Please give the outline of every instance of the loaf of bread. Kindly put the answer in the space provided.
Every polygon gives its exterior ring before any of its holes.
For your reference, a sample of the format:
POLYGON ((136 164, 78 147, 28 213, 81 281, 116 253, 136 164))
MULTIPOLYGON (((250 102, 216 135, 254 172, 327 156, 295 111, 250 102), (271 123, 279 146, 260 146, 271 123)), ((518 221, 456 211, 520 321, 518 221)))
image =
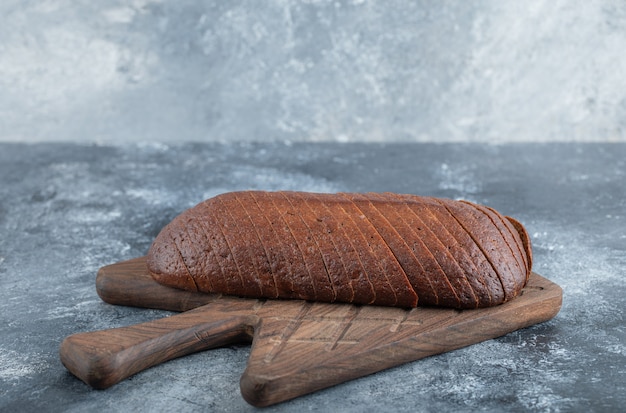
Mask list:
POLYGON ((465 309, 498 305, 515 297, 525 285, 531 272, 532 254, 528 234, 520 223, 488 207, 464 201, 388 193, 348 193, 326 194, 281 191, 277 192, 243 191, 222 194, 205 201, 179 215, 158 234, 147 255, 148 270, 157 282, 180 289, 257 298, 275 298, 404 307, 437 306, 465 309))

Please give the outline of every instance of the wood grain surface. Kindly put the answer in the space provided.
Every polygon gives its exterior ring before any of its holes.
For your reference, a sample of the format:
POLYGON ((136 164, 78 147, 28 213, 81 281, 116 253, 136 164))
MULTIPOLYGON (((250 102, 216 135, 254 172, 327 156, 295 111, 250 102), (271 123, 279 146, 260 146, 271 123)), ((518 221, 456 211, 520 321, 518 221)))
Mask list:
POLYGON ((412 309, 342 304, 315 303, 297 300, 259 300, 181 291, 160 285, 148 275, 144 257, 101 267, 96 280, 97 293, 110 304, 162 309, 183 312, 173 316, 132 326, 94 332, 80 333, 67 337, 60 347, 61 361, 74 375, 95 388, 107 388, 132 375, 170 359, 236 342, 252 342, 250 356, 240 381, 241 393, 245 400, 254 406, 267 406, 388 368, 490 339, 551 319, 559 312, 563 293, 559 286, 534 273, 519 297, 502 305, 486 309, 464 310, 419 307, 412 309))

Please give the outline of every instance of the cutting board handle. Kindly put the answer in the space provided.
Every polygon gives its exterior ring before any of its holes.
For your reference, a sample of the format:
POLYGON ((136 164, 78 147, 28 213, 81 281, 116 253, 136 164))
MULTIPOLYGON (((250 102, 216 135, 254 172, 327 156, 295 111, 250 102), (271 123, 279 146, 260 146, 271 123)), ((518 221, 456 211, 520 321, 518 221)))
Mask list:
POLYGON ((143 370, 169 360, 197 352, 230 344, 251 341, 255 327, 259 321, 255 315, 233 315, 226 318, 208 321, 201 307, 195 310, 161 319, 131 326, 100 331, 74 334, 63 341, 60 348, 60 358, 65 367, 84 382, 97 389, 105 389, 143 370))

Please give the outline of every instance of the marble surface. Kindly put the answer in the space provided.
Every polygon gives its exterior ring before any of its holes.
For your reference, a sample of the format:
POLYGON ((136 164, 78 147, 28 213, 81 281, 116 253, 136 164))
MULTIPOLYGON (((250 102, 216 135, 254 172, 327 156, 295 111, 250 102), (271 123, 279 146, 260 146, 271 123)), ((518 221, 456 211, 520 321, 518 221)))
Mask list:
POLYGON ((626 249, 626 144, 413 144, 283 143, 195 144, 133 144, 113 146, 65 144, 0 144, 0 411, 138 411, 255 411, 239 395, 239 379, 250 351, 247 345, 234 345, 189 356, 144 371, 107 390, 94 391, 65 370, 58 357, 59 342, 72 333, 117 327, 159 318, 170 312, 113 306, 102 302, 95 292, 95 272, 103 265, 143 255, 158 231, 178 213, 204 199, 225 191, 244 189, 288 189, 308 191, 391 191, 465 199, 489 205, 522 221, 529 231, 534 245, 535 271, 560 285, 565 290, 562 311, 551 321, 462 349, 407 364, 274 406, 270 411, 396 411, 401 412, 542 411, 616 411, 626 405, 626 334, 624 328, 626 249))
POLYGON ((464 2, 399 0, 309 0, 223 1, 103 0, 95 1, 53 0, 3 0, 0 4, 0 141, 74 141, 83 142, 259 140, 326 141, 564 141, 626 141, 626 3, 618 0, 587 1, 501 0, 464 2))

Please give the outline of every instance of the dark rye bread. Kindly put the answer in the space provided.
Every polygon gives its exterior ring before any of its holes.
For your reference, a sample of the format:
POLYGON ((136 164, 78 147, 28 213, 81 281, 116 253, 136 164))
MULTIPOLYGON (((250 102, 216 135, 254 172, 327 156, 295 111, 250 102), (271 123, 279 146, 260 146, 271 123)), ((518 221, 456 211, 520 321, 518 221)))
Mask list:
POLYGON ((460 308, 477 308, 498 305, 517 296, 526 283, 531 272, 532 252, 528 234, 519 222, 488 207, 463 201, 389 193, 355 193, 321 194, 283 191, 279 192, 243 191, 223 194, 207 200, 179 215, 158 234, 147 255, 148 269, 158 283, 181 289, 258 298, 276 298, 406 307, 421 305, 460 308))

